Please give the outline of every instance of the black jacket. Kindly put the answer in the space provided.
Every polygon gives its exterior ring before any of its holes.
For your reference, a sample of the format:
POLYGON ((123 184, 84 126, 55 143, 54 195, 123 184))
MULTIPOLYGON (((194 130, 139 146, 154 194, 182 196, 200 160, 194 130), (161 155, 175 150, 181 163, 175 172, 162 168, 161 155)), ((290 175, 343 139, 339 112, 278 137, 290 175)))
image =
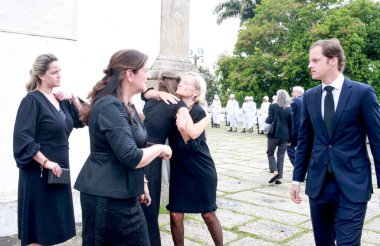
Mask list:
POLYGON ((292 135, 292 112, 291 107, 286 107, 288 108, 284 109, 280 107, 275 103, 270 105, 269 110, 268 116, 265 122, 271 125, 273 121, 275 121, 273 127, 273 132, 269 134, 268 133, 268 138, 278 138, 283 140, 287 140, 289 142, 292 135))
POLYGON ((74 188, 81 192, 93 195, 116 198, 131 198, 143 194, 143 169, 136 169, 136 167, 142 159, 143 152, 140 148, 145 146, 147 137, 145 129, 135 110, 134 121, 132 124, 130 114, 121 100, 113 96, 105 96, 97 101, 90 112, 88 125, 89 129, 91 152, 82 169, 77 178, 74 188))

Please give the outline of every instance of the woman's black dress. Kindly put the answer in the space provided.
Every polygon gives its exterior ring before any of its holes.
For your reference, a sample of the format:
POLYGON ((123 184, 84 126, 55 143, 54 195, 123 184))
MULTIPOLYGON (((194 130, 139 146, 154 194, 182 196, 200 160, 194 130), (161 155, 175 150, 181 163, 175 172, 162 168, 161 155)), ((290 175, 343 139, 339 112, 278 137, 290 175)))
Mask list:
MULTIPOLYGON (((144 124, 148 134, 148 145, 157 144, 164 144, 169 135, 170 132, 177 129, 175 122, 176 114, 179 108, 187 106, 182 102, 176 104, 166 104, 163 100, 158 101, 154 99, 150 99, 146 101, 143 111, 145 117, 144 124)), ((148 165, 144 169, 144 173, 148 181, 149 192, 152 199, 152 202, 149 207, 144 204, 142 206, 147 223, 150 241, 152 246, 160 246, 161 243, 158 218, 160 206, 162 170, 162 158, 157 157, 148 165)))
POLYGON ((71 185, 49 185, 47 182, 48 174, 48 170, 44 169, 41 178, 41 173, 40 164, 36 162, 32 159, 39 150, 50 160, 58 163, 61 167, 69 168, 69 145, 68 140, 73 127, 78 128, 84 126, 78 117, 78 113, 74 106, 67 101, 60 101, 60 110, 58 111, 42 93, 36 90, 27 94, 20 104, 16 119, 14 131, 14 155, 19 171, 18 204, 18 235, 22 245, 37 243, 44 245, 49 245, 61 243, 75 236, 75 226, 72 197, 71 185))
MULTIPOLYGON (((206 142, 205 131, 196 139, 189 141, 185 144, 178 130, 170 134, 169 141, 171 148, 172 146, 173 154, 170 163, 171 172, 170 175, 169 198, 169 203, 166 208, 171 212, 188 213, 205 213, 217 210, 216 201, 217 175, 213 160, 206 142)), ((206 116, 204 111, 198 103, 195 103, 190 111, 190 114, 194 122, 197 123, 206 116)))

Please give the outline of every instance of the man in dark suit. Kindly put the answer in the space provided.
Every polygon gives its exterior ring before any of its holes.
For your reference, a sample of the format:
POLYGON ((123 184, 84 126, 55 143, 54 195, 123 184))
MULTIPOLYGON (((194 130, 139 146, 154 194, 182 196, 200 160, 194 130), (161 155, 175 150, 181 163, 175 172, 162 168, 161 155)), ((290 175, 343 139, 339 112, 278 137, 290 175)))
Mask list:
POLYGON ((373 88, 368 85, 352 81, 344 77, 342 73, 346 59, 338 39, 330 39, 316 42, 310 49, 309 66, 313 80, 322 80, 321 84, 305 92, 303 98, 301 124, 293 175, 293 181, 291 191, 291 200, 298 204, 302 201, 299 195, 300 184, 304 179, 307 172, 306 193, 309 197, 311 217, 316 245, 360 245, 361 234, 366 212, 367 204, 373 190, 371 175, 371 165, 367 151, 366 136, 368 136, 374 161, 378 187, 380 186, 380 108, 373 88))
POLYGON ((292 90, 292 96, 293 100, 291 104, 292 113, 293 115, 292 120, 293 120, 292 124, 293 128, 292 132, 291 141, 290 145, 287 147, 287 151, 289 159, 292 165, 294 166, 295 156, 297 143, 298 141, 298 133, 300 126, 301 118, 302 98, 304 91, 303 87, 298 86, 294 86, 292 90))

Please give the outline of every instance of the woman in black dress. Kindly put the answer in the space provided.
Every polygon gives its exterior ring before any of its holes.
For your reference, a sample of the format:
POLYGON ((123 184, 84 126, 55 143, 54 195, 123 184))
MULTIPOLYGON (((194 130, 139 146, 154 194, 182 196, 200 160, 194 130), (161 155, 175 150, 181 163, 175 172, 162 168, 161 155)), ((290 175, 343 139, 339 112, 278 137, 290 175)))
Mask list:
POLYGON ((19 107, 15 123, 13 145, 14 155, 19 171, 18 204, 18 236, 21 241, 21 245, 49 245, 61 243, 75 236, 75 225, 72 198, 71 185, 48 185, 47 178, 49 169, 57 176, 61 175, 61 167, 69 169, 69 145, 68 140, 73 127, 78 128, 84 126, 79 119, 78 111, 81 107, 81 103, 73 94, 60 92, 53 94, 53 89, 60 86, 61 82, 60 68, 57 58, 51 54, 44 54, 37 57, 30 72, 31 77, 27 87, 28 94, 23 99, 19 107))
MULTIPOLYGON (((178 99, 175 95, 181 77, 175 72, 171 71, 162 71, 158 80, 158 91, 149 89, 142 94, 142 100, 146 101, 143 111, 145 117, 144 121, 144 125, 147 130, 148 136, 148 145, 159 144, 164 144, 169 135, 170 132, 177 131, 176 122, 176 115, 180 107, 186 107, 186 104, 182 101, 177 102, 178 99)), ((160 246, 161 242, 158 219, 160 205, 162 169, 162 161, 160 158, 156 158, 152 163, 144 168, 144 171, 148 184, 151 199, 151 205, 141 204, 147 221, 150 242, 152 246, 160 246)), ((204 118, 193 127, 199 127, 200 124, 208 124, 210 120, 209 118, 204 118)))
MULTIPOLYGON (((175 93, 180 77, 177 73, 169 71, 163 71, 160 75, 158 81, 158 91, 149 90, 141 95, 145 103, 143 111, 145 117, 144 120, 144 125, 147 130, 148 136, 148 145, 161 144, 165 144, 166 139, 168 138, 169 132, 176 128, 175 121, 175 117, 179 107, 185 106, 183 102, 172 104, 173 103, 168 104, 161 100, 157 100, 153 97, 155 96, 159 97, 159 92, 175 93)), ((152 246, 160 246, 161 244, 159 225, 158 218, 160 206, 162 169, 162 158, 155 158, 152 163, 144 168, 144 172, 147 180, 151 199, 151 203, 148 207, 147 204, 142 204, 143 211, 147 222, 150 242, 152 246)))
POLYGON ((173 240, 175 245, 184 245, 184 213, 200 213, 207 226, 215 245, 223 245, 223 237, 220 223, 215 213, 217 208, 216 202, 217 175, 214 163, 207 145, 204 130, 208 124, 192 125, 206 117, 206 113, 199 104, 204 100, 206 89, 206 83, 200 75, 190 72, 184 74, 176 92, 186 104, 187 108, 180 108, 177 115, 177 123, 178 131, 173 131, 168 138, 173 151, 173 155, 170 164, 171 171, 170 175, 169 198, 169 203, 166 208, 170 211, 171 228, 173 240))
POLYGON ((280 180, 283 176, 283 169, 285 153, 287 149, 287 146, 290 146, 291 139, 292 133, 292 113, 290 105, 291 100, 289 95, 287 91, 283 90, 277 90, 277 99, 276 103, 272 103, 269 108, 269 113, 267 118, 265 122, 268 124, 272 124, 272 130, 268 132, 267 153, 269 165, 270 173, 274 173, 272 177, 269 181, 269 183, 281 184, 280 180), (274 154, 277 147, 277 161, 274 154))
POLYGON ((149 75, 146 55, 136 50, 122 50, 115 53, 111 58, 108 67, 104 70, 105 77, 96 84, 89 96, 91 103, 82 113, 83 121, 88 124, 89 130, 91 150, 90 155, 86 161, 78 177, 74 187, 80 191, 83 227, 83 245, 150 245, 146 222, 139 201, 145 201, 144 196, 149 194, 147 185, 144 181, 143 167, 147 165, 157 157, 167 159, 171 157, 171 150, 169 146, 158 144, 145 148, 147 141, 147 134, 135 108, 130 103, 131 96, 146 91, 146 82, 149 75))

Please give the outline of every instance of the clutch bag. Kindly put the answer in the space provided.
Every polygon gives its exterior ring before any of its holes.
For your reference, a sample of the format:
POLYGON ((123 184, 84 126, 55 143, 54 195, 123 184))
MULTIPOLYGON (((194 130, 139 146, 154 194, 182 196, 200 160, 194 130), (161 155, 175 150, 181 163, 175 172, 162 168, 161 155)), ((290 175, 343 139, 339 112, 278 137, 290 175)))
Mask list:
POLYGON ((52 171, 53 170, 49 170, 48 179, 48 184, 62 184, 62 185, 66 184, 70 184, 70 169, 66 168, 61 168, 62 172, 61 176, 59 177, 55 176, 52 171))

